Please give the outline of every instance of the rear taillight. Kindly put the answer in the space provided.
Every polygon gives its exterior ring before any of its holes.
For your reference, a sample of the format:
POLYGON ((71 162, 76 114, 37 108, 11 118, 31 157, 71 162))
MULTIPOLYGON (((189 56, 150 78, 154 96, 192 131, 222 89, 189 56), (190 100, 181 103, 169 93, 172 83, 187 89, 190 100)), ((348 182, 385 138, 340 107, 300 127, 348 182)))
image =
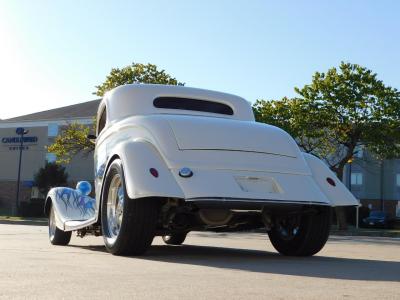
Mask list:
POLYGON ((327 176, 326 181, 332 186, 336 186, 336 184, 334 180, 332 178, 328 177, 327 176))
POLYGON ((158 171, 154 168, 150 168, 149 171, 153 177, 154 176, 156 179, 159 175, 158 171))

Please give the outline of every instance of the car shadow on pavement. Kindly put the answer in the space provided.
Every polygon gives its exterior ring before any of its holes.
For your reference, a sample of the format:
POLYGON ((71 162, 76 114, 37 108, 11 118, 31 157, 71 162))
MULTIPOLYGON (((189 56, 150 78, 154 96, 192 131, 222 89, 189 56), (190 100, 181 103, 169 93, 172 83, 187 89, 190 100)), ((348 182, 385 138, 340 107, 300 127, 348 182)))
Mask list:
MULTIPOLYGON (((256 250, 192 245, 173 246, 161 245, 153 245, 144 256, 134 257, 127 257, 133 259, 139 259, 177 264, 184 264, 253 272, 321 278, 356 280, 400 282, 400 262, 394 261, 385 261, 321 256, 305 257, 287 257, 272 252, 256 250)), ((106 252, 105 246, 72 246, 95 251, 106 252)))

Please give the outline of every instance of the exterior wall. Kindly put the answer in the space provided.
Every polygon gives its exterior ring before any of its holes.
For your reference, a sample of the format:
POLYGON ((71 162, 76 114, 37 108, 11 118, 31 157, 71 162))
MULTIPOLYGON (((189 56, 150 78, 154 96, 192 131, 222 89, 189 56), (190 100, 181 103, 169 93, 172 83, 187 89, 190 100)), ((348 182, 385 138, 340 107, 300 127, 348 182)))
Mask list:
POLYGON ((90 153, 90 154, 86 156, 79 154, 74 157, 70 162, 70 163, 66 165, 66 172, 68 173, 70 182, 71 181, 76 182, 84 180, 92 182, 94 181, 94 164, 93 153, 90 153))
MULTIPOLYGON (((17 181, 0 181, 0 215, 7 215, 11 214, 16 211, 16 201, 11 201, 16 199, 17 181)), ((31 194, 31 188, 21 184, 20 187, 20 197, 19 195, 20 202, 25 202, 29 201, 31 194)))
POLYGON ((363 156, 354 160, 352 163, 347 165, 344 172, 344 182, 354 195, 356 198, 360 199, 362 205, 365 206, 371 205, 373 210, 382 210, 382 198, 383 200, 383 209, 393 216, 396 216, 396 209, 398 215, 399 213, 398 209, 400 202, 400 186, 397 185, 396 178, 397 174, 400 174, 400 159, 385 160, 382 165, 381 161, 375 159, 369 154, 364 151, 363 156), (363 178, 363 183, 360 185, 350 185, 350 173, 361 173, 363 178))
MULTIPOLYGON (((47 145, 48 138, 47 135, 47 127, 34 127, 30 128, 26 128, 30 131, 24 137, 30 137, 37 138, 37 141, 33 143, 29 142, 24 143, 24 150, 22 151, 21 170, 21 181, 25 181, 32 180, 34 172, 44 165, 46 153, 45 145, 47 145)), ((0 180, 3 181, 17 180, 19 157, 20 152, 19 149, 19 142, 8 142, 9 138, 14 138, 19 136, 15 133, 16 128, 0 128, 0 166, 1 164, 0 173, 0 180)))
MULTIPOLYGON (((54 136, 49 136, 50 131, 48 125, 53 126, 59 124, 55 121, 49 122, 47 126, 40 121, 37 126, 31 126, 35 123, 30 121, 27 127, 25 123, 15 124, 12 126, 9 124, 0 124, 0 214, 9 214, 16 211, 16 192, 20 146, 16 132, 16 127, 23 127, 29 131, 24 137, 31 137, 24 142, 21 163, 21 178, 19 202, 28 202, 31 197, 31 189, 35 174, 39 169, 45 165, 47 152, 46 147, 54 141, 54 136)), ((72 159, 70 163, 65 166, 68 174, 71 186, 75 185, 77 181, 84 180, 93 181, 93 155, 89 154, 88 156, 78 155, 72 159)), ((63 120, 60 125, 65 126, 65 120, 63 120)))

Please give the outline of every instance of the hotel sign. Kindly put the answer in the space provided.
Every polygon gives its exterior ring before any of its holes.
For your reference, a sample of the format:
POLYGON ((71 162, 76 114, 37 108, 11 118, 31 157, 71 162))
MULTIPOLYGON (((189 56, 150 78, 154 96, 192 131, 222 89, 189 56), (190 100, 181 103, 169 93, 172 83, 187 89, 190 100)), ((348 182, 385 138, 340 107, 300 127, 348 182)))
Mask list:
MULTIPOLYGON (((7 146, 11 144, 20 144, 21 142, 21 137, 3 137, 1 141, 2 141, 2 143, 7 145, 7 146)), ((34 136, 24 136, 23 139, 23 143, 29 143, 33 144, 37 143, 38 139, 38 137, 34 136)))
MULTIPOLYGON (((21 137, 2 137, 1 140, 2 145, 8 147, 10 151, 20 150, 21 146, 20 147, 21 141, 21 137)), ((38 141, 38 137, 36 136, 24 136, 23 139, 23 143, 22 150, 29 150, 29 146, 31 146, 36 145, 38 141)))

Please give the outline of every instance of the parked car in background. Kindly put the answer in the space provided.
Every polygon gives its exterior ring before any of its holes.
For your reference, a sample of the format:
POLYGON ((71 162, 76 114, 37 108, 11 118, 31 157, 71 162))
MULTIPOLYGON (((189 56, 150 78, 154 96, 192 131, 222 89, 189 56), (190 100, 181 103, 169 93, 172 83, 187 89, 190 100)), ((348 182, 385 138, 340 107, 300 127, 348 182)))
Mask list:
POLYGON ((395 219, 390 217, 388 213, 383 211, 371 211, 369 216, 368 217, 363 219, 362 224, 365 227, 388 228, 393 228, 395 220, 395 219))

